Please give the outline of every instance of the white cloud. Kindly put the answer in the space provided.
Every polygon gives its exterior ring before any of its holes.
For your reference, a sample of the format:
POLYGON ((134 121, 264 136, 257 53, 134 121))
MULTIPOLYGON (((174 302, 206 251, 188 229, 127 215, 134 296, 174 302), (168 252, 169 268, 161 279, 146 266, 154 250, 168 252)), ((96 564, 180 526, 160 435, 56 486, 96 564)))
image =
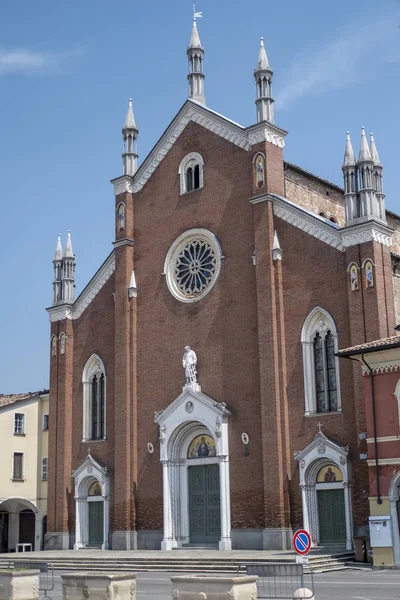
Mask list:
POLYGON ((280 109, 287 109, 298 99, 307 95, 320 95, 329 91, 349 87, 361 81, 377 78, 376 68, 385 63, 400 62, 400 32, 398 24, 400 17, 391 15, 364 24, 346 32, 340 37, 330 42, 322 48, 314 50, 312 55, 298 55, 287 76, 287 82, 279 93, 276 100, 280 109))
POLYGON ((81 53, 80 49, 61 53, 51 53, 37 52, 27 49, 20 48, 10 49, 0 48, 0 75, 4 75, 10 73, 37 74, 49 71, 57 70, 61 66, 64 61, 81 53))

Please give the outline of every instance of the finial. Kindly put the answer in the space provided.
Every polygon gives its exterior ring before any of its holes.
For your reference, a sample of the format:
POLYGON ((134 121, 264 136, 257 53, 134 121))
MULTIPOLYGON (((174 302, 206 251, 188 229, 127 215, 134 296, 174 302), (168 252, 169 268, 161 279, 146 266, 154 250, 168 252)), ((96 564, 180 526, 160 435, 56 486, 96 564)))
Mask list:
POLYGON ((321 428, 322 430, 323 425, 320 421, 317 426, 318 428, 318 433, 321 434, 322 434, 321 428))
POLYGON ((89 445, 88 450, 88 456, 91 456, 91 448, 89 445))
POLYGON ((260 39, 260 43, 263 47, 264 45, 264 39, 262 35, 260 39))

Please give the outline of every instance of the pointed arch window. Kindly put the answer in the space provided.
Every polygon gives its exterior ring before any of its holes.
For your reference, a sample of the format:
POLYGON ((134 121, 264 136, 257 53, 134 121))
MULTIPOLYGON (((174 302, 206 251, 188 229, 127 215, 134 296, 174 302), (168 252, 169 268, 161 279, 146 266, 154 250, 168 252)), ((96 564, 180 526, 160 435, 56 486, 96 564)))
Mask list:
POLYGON ((184 194, 203 187, 204 183, 203 170, 204 172, 204 162, 202 156, 195 152, 193 152, 185 156, 183 160, 181 161, 179 169, 180 181, 180 193, 184 194))
POLYGON ((92 355, 85 367, 82 380, 83 384, 83 441, 92 440, 101 440, 106 438, 106 376, 103 363, 97 355, 92 355))
POLYGON ((335 354, 338 349, 337 330, 332 317, 323 308, 316 308, 308 316, 303 326, 301 338, 303 349, 304 384, 305 394, 305 414, 336 412, 341 410, 340 393, 339 364, 338 358, 335 354))

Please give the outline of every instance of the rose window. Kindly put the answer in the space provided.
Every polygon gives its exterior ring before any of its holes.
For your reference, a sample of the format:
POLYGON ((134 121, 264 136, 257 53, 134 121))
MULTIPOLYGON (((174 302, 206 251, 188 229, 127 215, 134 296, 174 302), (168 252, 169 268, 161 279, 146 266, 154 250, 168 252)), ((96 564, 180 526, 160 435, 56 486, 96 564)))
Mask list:
POLYGON ((221 261, 221 251, 218 241, 215 236, 206 230, 196 229, 185 233, 177 239, 171 248, 167 256, 165 273, 167 277, 167 284, 172 294, 178 299, 184 302, 193 302, 202 298, 213 286, 219 274, 221 261))

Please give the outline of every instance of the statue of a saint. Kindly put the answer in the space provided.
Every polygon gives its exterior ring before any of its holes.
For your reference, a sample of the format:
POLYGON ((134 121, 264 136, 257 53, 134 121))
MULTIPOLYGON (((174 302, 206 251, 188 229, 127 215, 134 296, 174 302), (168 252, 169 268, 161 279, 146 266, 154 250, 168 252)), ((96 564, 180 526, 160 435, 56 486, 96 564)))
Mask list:
POLYGON ((186 346, 183 358, 183 366, 185 370, 185 384, 197 383, 197 372, 196 368, 197 362, 197 357, 195 351, 191 350, 190 346, 186 346))

